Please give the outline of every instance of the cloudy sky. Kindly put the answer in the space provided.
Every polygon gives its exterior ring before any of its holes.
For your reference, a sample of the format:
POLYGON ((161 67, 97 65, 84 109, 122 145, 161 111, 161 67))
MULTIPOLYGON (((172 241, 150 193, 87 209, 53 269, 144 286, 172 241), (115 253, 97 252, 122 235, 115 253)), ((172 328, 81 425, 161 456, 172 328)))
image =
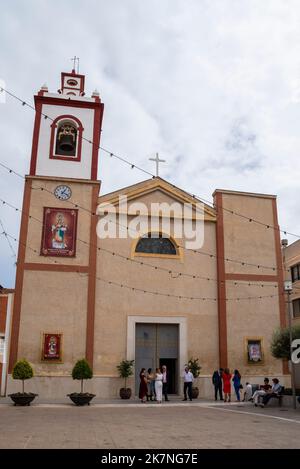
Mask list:
MULTIPOLYGON (((157 152, 168 162, 162 166, 160 175, 182 188, 211 200, 211 193, 218 188, 278 194, 279 218, 281 227, 300 234, 299 206, 300 143, 300 0, 118 0, 78 1, 39 0, 15 1, 1 3, 0 30, 0 80, 8 89, 32 103, 34 94, 45 81, 52 92, 60 86, 60 72, 71 70, 71 56, 80 56, 80 72, 86 75, 86 91, 88 95, 97 87, 105 104, 105 110, 101 145, 154 172, 154 164, 147 160, 157 152)), ((0 94, 0 161, 23 174, 28 174, 34 112, 8 97, 5 102, 0 94)), ((145 179, 145 175, 111 159, 100 151, 99 177, 102 181, 102 194, 145 179)), ((23 181, 0 168, 0 197, 21 207, 23 181)), ((15 273, 14 258, 6 239, 0 235, 0 285, 13 287, 15 273)), ((6 230, 17 237, 19 232, 19 215, 8 208, 0 206, 0 217, 6 230)))

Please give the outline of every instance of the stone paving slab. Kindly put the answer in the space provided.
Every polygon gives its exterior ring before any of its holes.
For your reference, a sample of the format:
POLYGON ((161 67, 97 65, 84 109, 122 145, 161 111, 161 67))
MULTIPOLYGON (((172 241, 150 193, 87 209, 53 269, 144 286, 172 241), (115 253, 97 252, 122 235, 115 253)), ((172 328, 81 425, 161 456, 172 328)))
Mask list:
POLYGON ((249 404, 228 404, 196 401, 191 403, 173 402, 160 405, 146 404, 118 405, 113 402, 108 406, 101 403, 87 407, 77 407, 72 405, 54 404, 43 404, 30 407, 16 407, 5 404, 0 407, 0 448, 137 448, 154 449, 163 448, 172 449, 185 448, 300 448, 300 411, 291 409, 284 411, 278 408, 258 409, 249 404))

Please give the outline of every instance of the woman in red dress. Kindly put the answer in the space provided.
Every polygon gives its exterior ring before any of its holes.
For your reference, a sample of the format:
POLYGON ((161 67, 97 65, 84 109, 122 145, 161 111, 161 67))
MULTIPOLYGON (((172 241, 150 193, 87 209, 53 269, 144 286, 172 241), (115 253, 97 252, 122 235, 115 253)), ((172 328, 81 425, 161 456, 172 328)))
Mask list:
POLYGON ((230 402, 231 400, 231 378, 232 376, 228 368, 225 368, 225 369, 222 374, 223 386, 224 398, 224 402, 230 402))
POLYGON ((140 398, 142 403, 144 403, 146 400, 148 388, 147 387, 147 383, 146 372, 145 368, 142 368, 140 374, 139 373, 140 381, 139 394, 139 398, 140 398))

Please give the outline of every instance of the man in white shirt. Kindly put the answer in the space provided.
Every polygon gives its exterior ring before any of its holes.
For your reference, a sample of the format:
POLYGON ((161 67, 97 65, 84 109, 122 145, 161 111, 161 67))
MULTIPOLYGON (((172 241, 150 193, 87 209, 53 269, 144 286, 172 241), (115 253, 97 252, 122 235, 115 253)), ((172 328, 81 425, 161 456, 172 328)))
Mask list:
POLYGON ((243 402, 247 401, 252 400, 252 385, 248 382, 246 382, 246 384, 244 394, 243 402))
POLYGON ((187 401, 187 394, 188 392, 189 400, 192 401, 192 384, 194 380, 194 377, 188 366, 185 367, 183 378, 184 376, 184 397, 183 401, 187 401))

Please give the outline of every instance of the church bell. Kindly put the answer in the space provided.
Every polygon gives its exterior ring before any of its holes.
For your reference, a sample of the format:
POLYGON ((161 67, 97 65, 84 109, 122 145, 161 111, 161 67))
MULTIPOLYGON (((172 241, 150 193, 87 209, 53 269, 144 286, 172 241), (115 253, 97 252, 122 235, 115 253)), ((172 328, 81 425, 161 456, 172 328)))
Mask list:
POLYGON ((58 134, 57 149, 59 154, 64 154, 75 155, 76 147, 76 130, 73 126, 69 125, 63 125, 59 130, 58 134))
POLYGON ((75 150, 75 146, 74 137, 71 135, 62 135, 59 142, 59 149, 63 151, 64 152, 71 152, 75 150))

